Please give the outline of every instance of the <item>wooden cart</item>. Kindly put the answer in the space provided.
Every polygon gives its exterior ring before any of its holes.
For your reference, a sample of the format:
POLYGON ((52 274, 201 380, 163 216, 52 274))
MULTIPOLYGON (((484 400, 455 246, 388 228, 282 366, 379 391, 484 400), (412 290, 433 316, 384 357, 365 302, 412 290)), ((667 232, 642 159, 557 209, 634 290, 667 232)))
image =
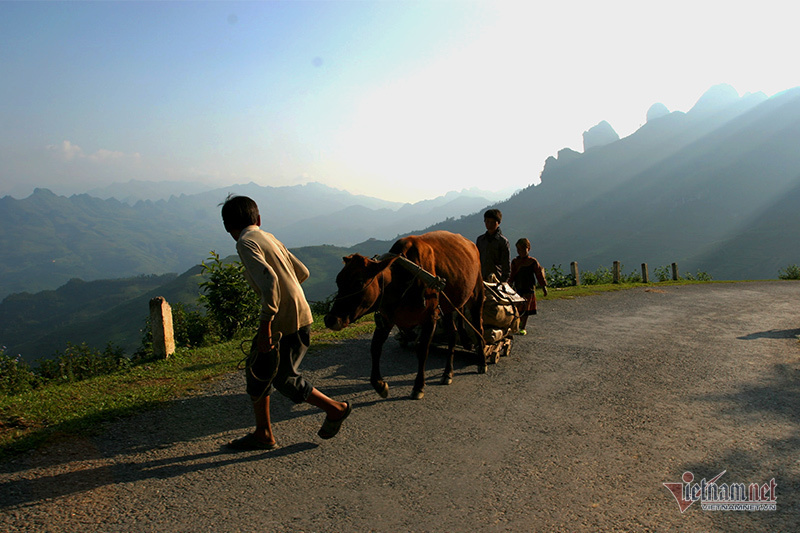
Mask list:
POLYGON ((508 283, 500 283, 484 282, 485 300, 483 308, 483 319, 485 348, 484 352, 488 364, 496 364, 500 358, 510 354, 513 341, 513 335, 519 330, 520 316, 520 308, 526 301, 514 291, 508 283))

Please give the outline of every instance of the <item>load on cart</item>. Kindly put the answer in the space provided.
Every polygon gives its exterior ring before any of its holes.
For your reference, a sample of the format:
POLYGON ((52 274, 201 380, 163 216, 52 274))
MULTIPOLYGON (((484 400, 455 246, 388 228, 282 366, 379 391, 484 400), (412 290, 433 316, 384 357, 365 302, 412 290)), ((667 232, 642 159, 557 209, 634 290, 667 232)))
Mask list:
POLYGON ((485 297, 483 309, 483 321, 484 331, 483 336, 485 343, 485 353, 488 363, 497 363, 499 358, 510 354, 514 334, 518 332, 521 315, 520 309, 527 301, 516 293, 512 287, 507 283, 492 282, 484 281, 484 293, 485 297))

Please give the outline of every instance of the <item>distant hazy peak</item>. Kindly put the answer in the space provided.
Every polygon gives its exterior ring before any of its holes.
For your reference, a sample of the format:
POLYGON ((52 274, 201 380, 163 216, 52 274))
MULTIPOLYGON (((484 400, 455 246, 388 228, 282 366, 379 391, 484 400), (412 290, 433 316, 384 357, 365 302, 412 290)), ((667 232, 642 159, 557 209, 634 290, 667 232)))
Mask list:
POLYGON ((713 86, 704 93, 690 111, 690 113, 702 112, 712 112, 734 103, 739 100, 740 96, 737 90, 728 84, 719 84, 713 86))
POLYGON ((610 124, 605 119, 587 131, 583 132, 583 136, 584 152, 596 147, 607 145, 619 140, 619 136, 610 124))
POLYGON ((58 196, 47 188, 36 187, 31 195, 31 196, 48 198, 58 196))
POLYGON ((168 199, 173 196, 197 194, 211 190, 218 187, 203 183, 186 181, 161 181, 131 180, 127 182, 116 182, 100 187, 91 188, 85 192, 91 196, 103 199, 113 198, 133 206, 138 201, 146 200, 155 201, 168 199))
POLYGON ((648 110, 646 116, 646 121, 650 122, 657 119, 667 115, 670 113, 668 108, 662 103, 654 103, 648 110))

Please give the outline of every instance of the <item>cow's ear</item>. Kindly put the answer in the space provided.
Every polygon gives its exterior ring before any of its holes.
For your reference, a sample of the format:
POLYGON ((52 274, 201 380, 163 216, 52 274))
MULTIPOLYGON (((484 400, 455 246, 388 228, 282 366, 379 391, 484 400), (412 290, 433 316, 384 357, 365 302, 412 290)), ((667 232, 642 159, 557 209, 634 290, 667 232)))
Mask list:
POLYGON ((351 255, 343 257, 342 259, 345 264, 349 263, 353 258, 355 254, 351 254, 351 255))

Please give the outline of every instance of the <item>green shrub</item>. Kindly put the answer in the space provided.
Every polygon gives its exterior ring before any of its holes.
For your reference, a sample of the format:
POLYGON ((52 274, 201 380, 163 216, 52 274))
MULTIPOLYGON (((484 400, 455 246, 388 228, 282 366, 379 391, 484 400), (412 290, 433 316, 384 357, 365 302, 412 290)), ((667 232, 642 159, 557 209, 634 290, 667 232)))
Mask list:
POLYGON ((104 351, 93 350, 85 343, 78 345, 68 343, 65 352, 57 352, 54 359, 39 360, 37 372, 44 380, 73 382, 108 374, 131 367, 131 363, 121 348, 112 346, 109 342, 104 351))
POLYGON ((187 309, 182 303, 178 302, 172 309, 174 338, 176 346, 185 347, 196 347, 205 346, 217 340, 213 325, 207 316, 198 310, 194 309, 187 309))
POLYGON ((202 261, 203 273, 207 280, 199 285, 206 294, 200 296, 200 300, 206 308, 208 315, 219 327, 220 336, 226 340, 232 339, 247 328, 253 328, 257 326, 261 307, 258 296, 249 286, 244 277, 244 266, 238 261, 226 264, 221 261, 219 255, 212 250, 208 263, 202 261))
POLYGON ((38 378, 26 362, 21 359, 22 356, 12 357, 5 354, 6 347, 0 348, 0 394, 10 395, 9 396, 21 393, 31 389, 38 385, 38 378))
POLYGON ((570 274, 564 274, 560 264, 558 266, 554 265, 549 269, 545 269, 547 283, 548 287, 557 288, 569 287, 574 285, 574 277, 570 274))
MULTIPOLYGON (((678 280, 684 279, 690 281, 695 281, 708 282, 713 280, 712 276, 706 272, 698 270, 696 274, 687 273, 683 276, 678 276, 678 280)), ((660 282, 672 281, 672 267, 670 265, 655 268, 655 273, 656 279, 660 282)))
POLYGON ((654 271, 656 278, 659 282, 663 282, 671 280, 672 276, 671 275, 671 266, 667 265, 667 266, 656 267, 654 271))
MULTIPOLYGON (((597 268, 594 272, 589 271, 581 274, 581 285, 594 285, 609 284, 613 283, 613 272, 606 267, 602 266, 597 268)), ((620 283, 642 283, 641 273, 634 271, 627 275, 622 272, 623 265, 620 265, 620 283)))
POLYGON ((620 280, 621 283, 642 283, 643 279, 640 271, 634 270, 630 274, 626 275, 623 273, 621 273, 620 280))
POLYGON ((788 280, 800 280, 800 268, 797 264, 793 264, 788 266, 784 269, 779 270, 779 279, 788 280))
POLYGON ((685 280, 696 281, 702 281, 706 282, 708 281, 712 281, 713 278, 707 273, 703 271, 698 271, 694 276, 690 273, 686 274, 685 280))
POLYGON ((580 280, 582 285, 591 285, 610 284, 613 280, 612 272, 608 268, 600 266, 595 272, 588 271, 580 273, 580 280))
POLYGON ((333 293, 325 299, 320 301, 310 302, 310 307, 314 315, 319 316, 323 316, 330 312, 332 306, 337 296, 337 293, 333 293))

